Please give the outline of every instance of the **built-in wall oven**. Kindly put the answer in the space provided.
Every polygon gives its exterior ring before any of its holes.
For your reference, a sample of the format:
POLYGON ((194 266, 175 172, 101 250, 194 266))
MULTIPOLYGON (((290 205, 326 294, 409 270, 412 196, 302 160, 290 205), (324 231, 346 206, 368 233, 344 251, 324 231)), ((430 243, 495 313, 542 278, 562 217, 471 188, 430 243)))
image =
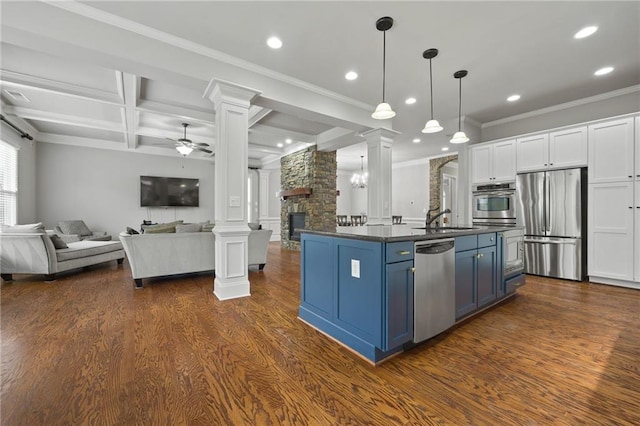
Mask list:
POLYGON ((524 249, 524 230, 520 228, 501 232, 502 238, 503 274, 503 278, 507 278, 520 273, 524 272, 524 258, 525 254, 524 249))
POLYGON ((473 195, 473 210, 472 221, 476 225, 516 226, 516 183, 510 183, 479 185, 474 185, 472 189, 473 195))

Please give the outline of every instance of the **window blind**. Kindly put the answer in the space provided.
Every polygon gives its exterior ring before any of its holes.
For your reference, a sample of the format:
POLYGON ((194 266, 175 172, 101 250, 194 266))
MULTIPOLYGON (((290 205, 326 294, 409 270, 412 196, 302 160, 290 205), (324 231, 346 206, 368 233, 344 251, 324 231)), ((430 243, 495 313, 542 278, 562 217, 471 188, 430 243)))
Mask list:
POLYGON ((0 141, 0 224, 11 225, 15 225, 17 218, 17 193, 18 189, 17 182, 17 149, 7 143, 0 141))

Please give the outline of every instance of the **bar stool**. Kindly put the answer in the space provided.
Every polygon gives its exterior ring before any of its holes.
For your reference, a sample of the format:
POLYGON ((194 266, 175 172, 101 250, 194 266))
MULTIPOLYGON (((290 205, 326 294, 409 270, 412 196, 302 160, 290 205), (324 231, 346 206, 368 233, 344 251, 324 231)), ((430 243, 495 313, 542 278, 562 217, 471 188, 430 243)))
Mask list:
POLYGON ((351 215, 351 225, 354 226, 360 226, 363 224, 362 217, 361 215, 351 215))
POLYGON ((336 216, 337 222, 337 226, 348 226, 349 224, 347 215, 338 215, 336 216))
POLYGON ((393 215, 392 218, 392 224, 401 224, 402 222, 402 216, 400 215, 393 215))

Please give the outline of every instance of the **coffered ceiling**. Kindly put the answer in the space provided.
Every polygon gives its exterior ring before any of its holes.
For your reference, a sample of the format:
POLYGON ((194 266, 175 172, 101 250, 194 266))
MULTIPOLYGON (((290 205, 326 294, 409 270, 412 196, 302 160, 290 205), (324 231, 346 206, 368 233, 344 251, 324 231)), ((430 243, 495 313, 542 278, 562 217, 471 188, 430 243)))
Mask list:
MULTIPOLYGON (((394 163, 441 154, 443 147, 457 148, 447 141, 457 129, 458 85, 452 74, 459 69, 470 70, 462 85, 464 125, 478 135, 483 124, 640 84, 640 2, 303 2, 180 2, 176 1, 76 2, 23 1, 2 3, 1 92, 3 114, 33 133, 38 141, 177 156, 172 140, 183 136, 181 123, 188 122, 187 137, 215 148, 215 120, 212 102, 202 97, 210 78, 232 81, 261 91, 250 111, 250 165, 270 167, 283 155, 314 143, 322 149, 338 149, 339 169, 357 169, 366 150, 360 133, 382 125, 400 132, 393 147, 394 163), (382 35, 374 26, 379 16, 393 16, 395 25, 387 32, 387 99, 398 115, 382 123, 369 117, 382 95, 382 35), (446 130, 429 136, 420 132, 429 114, 428 65, 421 52, 433 46, 441 51, 433 61, 434 112, 446 130), (573 39, 574 33, 588 24, 600 27, 593 36, 580 40, 573 39), (283 48, 274 51, 266 46, 266 38, 275 35, 283 41, 283 48), (614 72, 598 78, 592 73, 603 66, 614 66, 614 72), (359 78, 350 82, 343 77, 350 70, 358 72, 359 78), (507 96, 521 94, 518 102, 506 102, 507 96), (417 99, 412 106, 404 103, 409 96, 417 99)), ((206 159, 205 153, 192 153, 206 159)))

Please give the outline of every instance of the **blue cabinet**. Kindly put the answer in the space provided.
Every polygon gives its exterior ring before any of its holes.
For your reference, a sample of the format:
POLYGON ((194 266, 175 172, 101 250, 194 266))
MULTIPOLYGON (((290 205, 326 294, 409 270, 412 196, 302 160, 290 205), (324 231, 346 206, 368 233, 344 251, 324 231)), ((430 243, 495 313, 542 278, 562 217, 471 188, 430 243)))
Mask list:
POLYGON ((299 310, 299 317, 374 362, 377 362, 402 349, 402 345, 413 338, 413 242, 390 243, 331 237, 303 233, 301 240, 301 304, 299 310))
POLYGON ((477 235, 460 237, 456 238, 456 319, 458 320, 496 301, 498 297, 498 267, 497 236, 495 232, 477 235))

